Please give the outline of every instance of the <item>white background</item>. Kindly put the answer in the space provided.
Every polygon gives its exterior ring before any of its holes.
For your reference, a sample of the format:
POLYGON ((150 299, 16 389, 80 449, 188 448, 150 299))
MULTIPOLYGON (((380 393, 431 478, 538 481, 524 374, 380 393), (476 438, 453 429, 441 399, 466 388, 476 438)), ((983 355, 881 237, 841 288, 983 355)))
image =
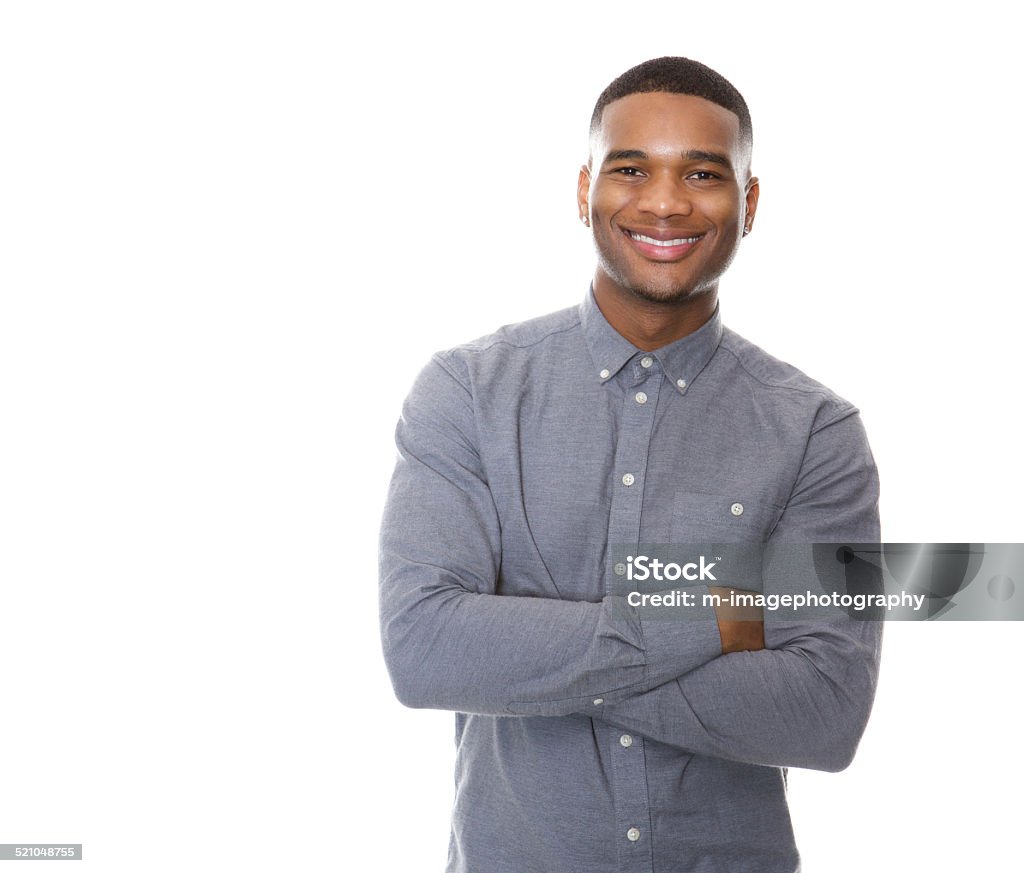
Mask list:
MULTIPOLYGON (((590 111, 601 88, 630 65, 663 54, 688 54, 722 71, 744 92, 753 112, 761 201, 755 229, 721 288, 723 315, 729 326, 837 390, 860 406, 883 477, 883 535, 890 541, 1020 540, 1018 179, 1020 51, 1003 3, 707 4, 520 3, 501 12, 481 5, 207 2, 7 2, 0 20, 0 842, 82 841, 89 867, 98 871, 209 869, 442 870, 446 851, 453 751, 451 714, 405 710, 393 699, 378 647, 375 538, 393 455, 392 433, 402 398, 430 352, 580 301, 592 272, 592 253, 573 200, 590 111)), ((853 766, 839 775, 793 772, 790 797, 806 871, 1009 869, 1018 863, 1020 717, 1012 706, 1023 664, 1019 624, 890 625, 876 709, 853 766)))

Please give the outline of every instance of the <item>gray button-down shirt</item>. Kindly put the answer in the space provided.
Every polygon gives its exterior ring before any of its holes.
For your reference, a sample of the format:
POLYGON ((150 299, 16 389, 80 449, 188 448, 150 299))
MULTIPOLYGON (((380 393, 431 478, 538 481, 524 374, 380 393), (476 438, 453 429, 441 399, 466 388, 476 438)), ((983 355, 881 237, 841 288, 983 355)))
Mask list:
POLYGON ((433 356, 407 399, 397 431, 399 458, 388 496, 381 541, 381 623, 385 656, 399 700, 408 705, 456 711, 457 785, 448 870, 470 873, 681 873, 685 871, 793 871, 800 867, 786 803, 786 766, 839 770, 850 762, 868 716, 876 683, 881 630, 878 622, 766 622, 766 650, 723 655, 712 608, 690 621, 657 621, 615 609, 609 545, 636 543, 878 541, 877 475, 856 408, 722 326, 719 313, 693 334, 653 352, 641 352, 610 327, 589 293, 582 304, 433 356))

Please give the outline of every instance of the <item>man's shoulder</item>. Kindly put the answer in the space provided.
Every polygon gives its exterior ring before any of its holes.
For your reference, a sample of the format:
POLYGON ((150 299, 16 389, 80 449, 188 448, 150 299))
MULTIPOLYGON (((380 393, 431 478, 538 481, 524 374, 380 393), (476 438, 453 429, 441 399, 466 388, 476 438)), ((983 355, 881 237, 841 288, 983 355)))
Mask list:
POLYGON ((820 427, 859 411, 854 405, 831 389, 796 367, 776 357, 730 329, 724 327, 720 348, 735 364, 739 373, 756 385, 760 393, 765 393, 784 408, 814 409, 816 425, 820 427))
POLYGON ((483 354, 501 354, 505 351, 529 348, 543 342, 547 339, 579 327, 580 323, 580 306, 576 305, 524 321, 505 325, 493 332, 468 342, 461 344, 440 354, 448 355, 483 354))
POLYGON ((506 367, 517 359, 527 359, 535 355, 544 353, 546 345, 578 330, 581 322, 580 307, 576 305, 524 321, 505 325, 491 333, 436 353, 434 358, 460 379, 471 369, 499 367, 506 367))

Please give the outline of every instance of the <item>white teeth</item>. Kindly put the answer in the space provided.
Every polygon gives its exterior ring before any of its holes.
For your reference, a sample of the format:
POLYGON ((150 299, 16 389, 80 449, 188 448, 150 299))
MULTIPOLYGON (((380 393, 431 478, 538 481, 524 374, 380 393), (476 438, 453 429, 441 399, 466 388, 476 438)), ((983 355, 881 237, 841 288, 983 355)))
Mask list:
POLYGON ((663 247, 669 247, 687 244, 691 244, 697 241, 700 237, 683 238, 668 240, 658 240, 641 234, 636 232, 629 231, 629 234, 634 240, 663 247))

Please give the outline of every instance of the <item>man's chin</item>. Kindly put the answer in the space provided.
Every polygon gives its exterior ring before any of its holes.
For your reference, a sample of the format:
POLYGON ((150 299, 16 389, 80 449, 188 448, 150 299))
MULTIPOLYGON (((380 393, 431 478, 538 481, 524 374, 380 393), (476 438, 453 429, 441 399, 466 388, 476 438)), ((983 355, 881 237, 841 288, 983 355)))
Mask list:
POLYGON ((679 306, 692 301, 717 287, 717 276, 713 278, 689 276, 690 281, 680 282, 681 276, 677 276, 674 282, 669 271, 635 271, 617 268, 617 262, 602 257, 599 262, 600 266, 599 271, 610 284, 621 292, 626 292, 635 299, 646 303, 667 306, 679 306))
POLYGON ((697 289, 672 287, 666 288, 641 285, 634 285, 627 288, 634 297, 649 303, 665 305, 677 305, 688 301, 700 295, 701 291, 697 289))

